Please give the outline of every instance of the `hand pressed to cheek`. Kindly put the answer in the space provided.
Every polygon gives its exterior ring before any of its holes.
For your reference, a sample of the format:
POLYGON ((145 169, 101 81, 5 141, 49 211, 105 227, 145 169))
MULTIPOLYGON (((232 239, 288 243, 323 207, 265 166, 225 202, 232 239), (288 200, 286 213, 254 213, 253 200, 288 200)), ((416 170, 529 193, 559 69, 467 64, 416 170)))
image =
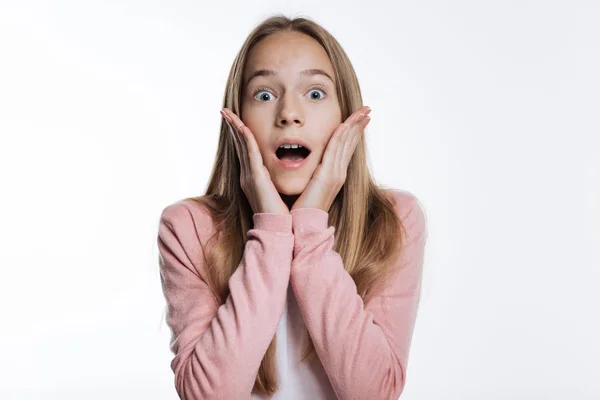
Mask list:
POLYGON ((342 187, 345 181, 348 166, 353 154, 366 126, 370 120, 369 114, 371 109, 367 107, 363 107, 353 114, 343 123, 336 129, 329 142, 323 157, 322 166, 329 174, 327 179, 331 185, 338 186, 338 190, 342 187))
POLYGON ((366 126, 370 120, 369 114, 371 110, 367 107, 363 107, 353 114, 335 130, 328 143, 321 162, 317 167, 307 186, 291 209, 304 208, 319 208, 327 212, 341 188, 345 182, 349 163, 366 126))

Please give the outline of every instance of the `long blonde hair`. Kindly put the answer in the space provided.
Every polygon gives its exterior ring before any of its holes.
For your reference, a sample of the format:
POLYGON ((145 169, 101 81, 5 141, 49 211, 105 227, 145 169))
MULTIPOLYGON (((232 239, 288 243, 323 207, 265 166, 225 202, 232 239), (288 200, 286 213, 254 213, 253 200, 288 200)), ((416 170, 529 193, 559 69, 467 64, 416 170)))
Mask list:
MULTIPOLYGON (((395 206, 382 188, 377 187, 371 176, 367 163, 365 139, 363 135, 348 166, 346 182, 335 199, 329 211, 328 225, 336 227, 334 250, 341 256, 345 268, 356 284, 358 293, 368 305, 368 293, 376 285, 384 283, 390 270, 390 261, 400 249, 400 230, 403 226, 396 216, 395 206)), ((205 207, 214 220, 216 231, 206 245, 204 254, 208 283, 220 304, 224 304, 229 294, 228 280, 241 262, 246 241, 246 232, 253 227, 252 210, 240 185, 240 165, 233 142, 226 123, 222 122, 216 157, 205 194, 200 197, 191 198, 205 207)), ((259 41, 272 34, 282 31, 297 31, 311 36, 325 49, 332 63, 337 83, 336 89, 343 121, 363 105, 359 84, 355 72, 347 55, 333 36, 317 23, 302 17, 291 19, 282 15, 275 15, 266 19, 252 30, 234 60, 227 82, 223 105, 240 115, 243 71, 249 53, 259 41)), ((278 377, 275 363, 276 339, 275 335, 262 359, 252 393, 271 395, 278 390, 278 377)), ((310 337, 300 362, 317 355, 310 337)))

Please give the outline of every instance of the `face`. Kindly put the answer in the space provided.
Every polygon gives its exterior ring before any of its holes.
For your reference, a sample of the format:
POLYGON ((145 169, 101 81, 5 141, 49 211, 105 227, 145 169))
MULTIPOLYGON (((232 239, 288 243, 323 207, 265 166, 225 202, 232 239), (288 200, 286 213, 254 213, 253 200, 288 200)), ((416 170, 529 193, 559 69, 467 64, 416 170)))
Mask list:
POLYGON ((269 36, 257 44, 249 54, 244 70, 241 114, 242 120, 253 133, 265 165, 278 192, 285 195, 298 195, 303 191, 321 160, 329 139, 341 122, 341 112, 335 88, 333 67, 326 52, 317 41, 307 35, 297 32, 281 32, 269 36), (287 143, 297 143, 291 138, 299 138, 311 152, 300 168, 286 168, 281 165, 276 153, 278 143, 282 140, 287 143), (325 75, 302 73, 304 70, 317 70, 325 72, 331 79, 325 75), (252 77, 256 71, 273 70, 273 74, 259 74, 252 77))

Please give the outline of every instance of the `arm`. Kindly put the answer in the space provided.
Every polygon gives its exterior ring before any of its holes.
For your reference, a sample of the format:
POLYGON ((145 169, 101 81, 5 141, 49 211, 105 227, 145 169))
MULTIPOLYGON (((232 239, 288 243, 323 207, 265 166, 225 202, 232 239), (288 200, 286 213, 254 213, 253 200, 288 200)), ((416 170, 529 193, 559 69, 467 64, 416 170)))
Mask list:
POLYGON ((393 267, 397 271, 382 292, 375 294, 366 310, 362 299, 357 293, 356 284, 345 269, 339 254, 332 249, 334 242, 334 227, 328 227, 328 213, 318 208, 302 208, 291 211, 295 238, 294 258, 291 271, 291 283, 302 314, 320 360, 338 397, 342 400, 357 399, 398 399, 404 388, 409 351, 419 301, 426 232, 424 212, 413 195, 411 201, 405 200, 400 215, 407 231, 403 252, 393 267))
POLYGON ((239 266, 229 280, 230 294, 224 305, 219 305, 207 283, 203 252, 199 239, 212 222, 205 212, 178 202, 164 209, 160 219, 158 239, 160 272, 162 288, 167 304, 167 323, 172 332, 171 349, 175 355, 171 363, 175 378, 175 388, 181 399, 249 399, 261 361, 276 331, 286 299, 293 248, 293 237, 291 229, 291 214, 253 214, 254 228, 249 230, 243 256, 239 266))

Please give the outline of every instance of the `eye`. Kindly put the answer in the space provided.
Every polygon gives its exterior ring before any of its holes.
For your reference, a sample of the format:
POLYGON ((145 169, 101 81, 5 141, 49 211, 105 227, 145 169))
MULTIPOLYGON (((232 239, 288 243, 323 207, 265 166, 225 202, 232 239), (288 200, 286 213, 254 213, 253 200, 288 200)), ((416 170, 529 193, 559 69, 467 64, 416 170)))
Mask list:
POLYGON ((267 94, 270 95, 272 94, 265 88, 259 88, 255 90, 253 94, 254 98, 257 98, 258 93, 262 95, 256 100, 264 101, 268 101, 268 95, 266 99, 265 99, 265 94, 267 94), (264 94, 261 94, 263 92, 266 93, 264 94))
POLYGON ((309 96, 311 100, 321 100, 326 94, 324 88, 313 88, 315 89, 311 89, 309 92, 310 96, 309 96), (315 97, 315 95, 310 93, 314 93, 315 92, 322 92, 323 94, 319 97, 315 97))
MULTIPOLYGON (((253 93, 254 98, 262 102, 270 100, 269 96, 273 96, 267 88, 262 87, 256 89, 253 93)), ((325 88, 321 87, 317 87, 310 90, 309 92, 311 100, 322 100, 326 94, 325 88), (321 92, 321 94, 312 94, 315 92, 321 92)))

